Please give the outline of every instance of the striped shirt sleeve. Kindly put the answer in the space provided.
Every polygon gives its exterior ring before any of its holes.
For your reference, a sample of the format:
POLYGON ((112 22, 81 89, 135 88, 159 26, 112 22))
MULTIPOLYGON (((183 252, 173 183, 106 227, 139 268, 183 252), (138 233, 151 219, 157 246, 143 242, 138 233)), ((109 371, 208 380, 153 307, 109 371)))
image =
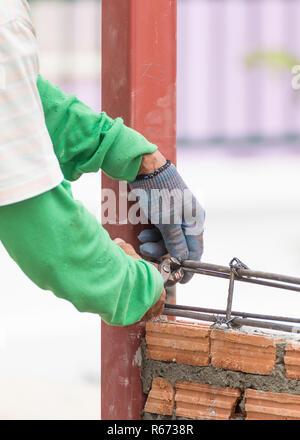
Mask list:
POLYGON ((35 196, 54 188, 62 182, 63 176, 58 163, 45 122, 44 113, 36 83, 39 70, 39 63, 37 41, 30 22, 17 18, 0 25, 0 206, 18 202, 35 196))

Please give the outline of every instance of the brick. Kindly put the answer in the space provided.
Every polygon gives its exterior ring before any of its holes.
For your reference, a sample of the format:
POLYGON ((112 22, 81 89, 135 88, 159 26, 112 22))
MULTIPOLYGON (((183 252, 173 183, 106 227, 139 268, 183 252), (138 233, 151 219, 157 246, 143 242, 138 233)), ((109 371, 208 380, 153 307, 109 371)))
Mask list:
POLYGON ((210 324, 182 322, 177 321, 172 323, 160 322, 148 322, 146 325, 146 342, 147 346, 146 351, 147 357, 158 360, 169 362, 174 362, 199 366, 208 366, 210 363, 210 324))
POLYGON ((300 343, 291 343, 286 345, 286 353, 284 359, 285 366, 286 372, 286 377, 292 379, 300 379, 300 343))
POLYGON ((176 415, 193 419, 210 420, 226 420, 230 419, 237 404, 238 399, 241 397, 241 392, 239 389, 223 388, 204 384, 200 384, 189 382, 177 382, 175 387, 176 391, 175 395, 176 409, 176 415))
POLYGON ((247 420, 300 420, 300 396, 281 393, 264 392, 259 390, 247 389, 245 393, 246 402, 245 407, 247 415, 247 420))
POLYGON ((170 382, 162 378, 154 378, 152 382, 152 387, 147 399, 144 411, 156 414, 167 415, 172 415, 173 410, 174 406, 174 390, 170 382))
POLYGON ((276 357, 276 341, 272 338, 256 335, 249 335, 237 332, 228 332, 220 330, 212 330, 211 335, 211 364, 218 368, 256 374, 267 375, 272 374, 274 368, 276 357))

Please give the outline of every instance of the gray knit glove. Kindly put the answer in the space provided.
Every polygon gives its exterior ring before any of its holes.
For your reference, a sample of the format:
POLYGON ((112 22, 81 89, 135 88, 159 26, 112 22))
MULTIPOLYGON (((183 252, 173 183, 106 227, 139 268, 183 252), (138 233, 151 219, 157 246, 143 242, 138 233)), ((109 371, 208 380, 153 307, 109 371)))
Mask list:
MULTIPOLYGON (((205 212, 183 181, 176 168, 169 160, 165 165, 158 170, 151 174, 139 176, 134 182, 130 183, 131 193, 139 199, 139 206, 145 220, 149 219, 151 224, 157 227, 153 229, 147 229, 141 232, 138 238, 143 243, 140 247, 140 252, 144 257, 153 258, 159 258, 167 253, 181 261, 188 259, 196 261, 200 261, 203 251, 203 229, 205 217, 205 212)), ((186 273, 180 283, 185 283, 191 279, 192 274, 186 273)))

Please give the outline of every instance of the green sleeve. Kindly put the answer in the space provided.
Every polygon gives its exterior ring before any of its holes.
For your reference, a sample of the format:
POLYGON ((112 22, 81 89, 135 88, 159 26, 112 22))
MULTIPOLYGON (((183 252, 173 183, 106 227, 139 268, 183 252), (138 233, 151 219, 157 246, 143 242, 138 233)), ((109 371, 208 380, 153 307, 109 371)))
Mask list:
POLYGON ((51 138, 55 152, 65 178, 71 181, 78 179, 83 173, 96 172, 101 168, 106 174, 115 179, 132 182, 138 174, 143 154, 153 153, 157 147, 146 140, 141 134, 126 126, 121 118, 113 120, 103 112, 98 114, 81 102, 73 95, 67 95, 40 75, 37 84, 43 106, 47 128, 51 138))
POLYGON ((163 288, 162 277, 154 266, 142 260, 136 260, 129 256, 111 240, 108 234, 92 215, 78 202, 73 199, 69 183, 65 181, 59 186, 39 196, 11 205, 0 207, 0 239, 10 255, 30 279, 41 288, 52 291, 56 296, 70 301, 79 311, 99 314, 106 323, 113 325, 124 326, 132 324, 140 320, 151 306, 158 300, 163 288))

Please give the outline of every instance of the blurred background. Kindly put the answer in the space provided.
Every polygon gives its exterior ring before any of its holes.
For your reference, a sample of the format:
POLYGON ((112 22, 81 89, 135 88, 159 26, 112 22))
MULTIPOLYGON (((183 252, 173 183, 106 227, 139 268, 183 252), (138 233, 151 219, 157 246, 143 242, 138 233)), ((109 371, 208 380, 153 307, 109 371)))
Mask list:
MULTIPOLYGON (((296 275, 300 273, 300 205, 299 201, 300 137, 300 92, 293 89, 291 68, 300 64, 300 0, 178 0, 178 167, 184 178, 206 208, 207 216, 204 261, 227 265, 232 257, 238 257, 253 269, 296 275)), ((100 319, 95 315, 78 313, 73 306, 34 286, 8 257, 2 246, 0 250, 2 292, 0 299, 0 419, 98 419, 100 412, 100 319)), ((33 18, 39 39, 42 74, 68 92, 73 93, 97 111, 101 110, 100 76, 101 72, 101 43, 100 38, 101 0, 31 0, 33 18)), ((300 317, 300 295, 245 284, 236 286, 233 310, 300 317)), ((225 308, 228 285, 225 280, 205 278, 198 275, 187 285, 178 287, 178 304, 225 308)), ((100 173, 83 177, 73 185, 74 196, 82 201, 93 214, 100 218, 100 173)))

